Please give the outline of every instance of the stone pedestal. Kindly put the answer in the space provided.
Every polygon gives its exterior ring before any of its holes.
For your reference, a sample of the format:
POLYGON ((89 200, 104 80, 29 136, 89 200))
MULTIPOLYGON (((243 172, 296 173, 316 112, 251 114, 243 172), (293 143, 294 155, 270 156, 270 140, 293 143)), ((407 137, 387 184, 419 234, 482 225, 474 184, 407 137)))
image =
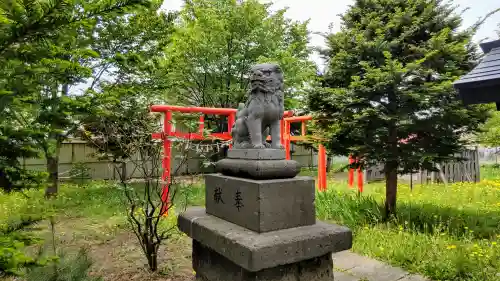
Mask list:
POLYGON ((314 202, 315 198, 314 181, 309 177, 298 177, 290 179, 262 180, 255 180, 226 176, 219 174, 205 176, 206 196, 206 212, 259 233, 282 229, 315 224, 316 220, 314 202))
POLYGON ((277 281, 329 281, 333 280, 333 268, 331 253, 351 249, 352 233, 348 228, 316 221, 314 204, 315 196, 314 180, 309 177, 297 177, 298 165, 295 161, 285 160, 283 150, 264 149, 260 150, 252 149, 246 150, 241 149, 230 151, 227 159, 217 162, 218 169, 222 174, 207 175, 205 179, 206 189, 206 209, 201 207, 191 208, 179 216, 178 228, 193 239, 193 267, 196 272, 197 280, 214 281, 244 281, 248 280, 277 281), (272 175, 267 170, 255 172, 255 167, 263 167, 262 162, 270 163, 275 167, 282 167, 272 175), (239 161, 240 165, 235 168, 231 166, 232 161, 239 161), (279 170, 285 171, 280 175, 279 170))
POLYGON ((242 268, 232 262, 223 256, 194 240, 193 243, 193 267, 197 274, 197 279, 210 281, 215 280, 222 280, 245 281, 249 280, 276 281, 288 281, 305 280, 309 281, 322 280, 333 280, 324 278, 332 276, 332 256, 329 254, 295 263, 283 265, 254 272, 242 268))

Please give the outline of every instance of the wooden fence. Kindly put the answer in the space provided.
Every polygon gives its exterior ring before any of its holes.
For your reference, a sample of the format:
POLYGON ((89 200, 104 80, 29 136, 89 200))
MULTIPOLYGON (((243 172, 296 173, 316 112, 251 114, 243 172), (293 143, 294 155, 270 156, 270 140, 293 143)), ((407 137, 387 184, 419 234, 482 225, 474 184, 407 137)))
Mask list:
MULTIPOLYGON (((480 170, 478 149, 471 149, 463 152, 460 156, 466 160, 459 162, 450 162, 437 165, 438 171, 434 171, 422 170, 418 173, 399 176, 401 179, 415 183, 425 184, 433 182, 442 182, 446 183, 461 182, 480 182, 480 170)), ((365 179, 367 182, 384 179, 383 169, 383 165, 375 165, 377 166, 368 167, 365 171, 365 179)))
MULTIPOLYGON (((87 167, 89 178, 99 180, 119 179, 120 174, 115 168, 112 162, 98 159, 93 156, 95 149, 84 141, 76 139, 73 139, 63 143, 60 150, 59 163, 59 168, 60 178, 64 180, 70 178, 71 170, 78 165, 87 167)), ((465 181, 476 182, 480 181, 478 149, 464 151, 462 157, 467 159, 463 162, 447 163, 440 165, 441 172, 423 171, 410 175, 402 175, 401 179, 418 183, 440 182, 444 181, 449 182, 460 182, 465 181)), ((203 165, 203 157, 191 150, 188 155, 188 160, 181 165, 182 161, 179 152, 173 149, 172 171, 177 171, 181 175, 187 174, 208 173, 213 172, 213 167, 207 167, 203 165)), ((317 154, 310 149, 306 149, 301 146, 292 145, 292 159, 298 161, 302 167, 306 167, 313 168, 317 167, 317 154)), ((384 179, 383 167, 380 165, 367 168, 364 172, 364 178, 366 182, 384 179)), ((44 171, 46 170, 46 159, 23 159, 22 162, 26 169, 44 171)), ((125 173, 128 178, 138 178, 142 175, 134 163, 142 163, 138 157, 132 161, 127 163, 125 167, 125 173)), ((347 159, 337 157, 333 161, 340 161, 342 162, 347 159)))
MULTIPOLYGON (((97 151, 84 141, 77 139, 73 139, 63 143, 60 150, 59 161, 59 175, 62 180, 70 178, 72 168, 76 173, 75 169, 78 165, 81 167, 86 167, 89 178, 97 180, 102 180, 119 179, 121 171, 117 172, 114 165, 111 161, 100 160, 92 155, 97 151)), ((200 155, 193 151, 189 152, 187 161, 182 161, 180 153, 173 147, 172 171, 178 171, 178 174, 185 174, 208 173, 213 172, 213 167, 204 167, 203 162, 204 158, 200 155)), ((304 167, 316 167, 317 163, 317 154, 294 144, 293 149, 292 158, 300 163, 304 167)), ((31 170, 46 171, 46 160, 42 158, 38 159, 23 159, 22 162, 25 168, 31 170)), ((141 164, 139 157, 135 157, 133 161, 128 162, 125 167, 125 173, 128 178, 139 178, 141 175, 140 171, 136 165, 137 163, 141 164)))

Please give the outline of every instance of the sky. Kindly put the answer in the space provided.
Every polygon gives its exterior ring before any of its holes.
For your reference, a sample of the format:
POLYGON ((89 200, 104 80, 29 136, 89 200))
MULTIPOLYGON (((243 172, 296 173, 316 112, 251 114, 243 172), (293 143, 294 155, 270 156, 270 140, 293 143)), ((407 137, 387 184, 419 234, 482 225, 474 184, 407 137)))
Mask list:
MULTIPOLYGON (((331 31, 335 32, 340 30, 340 19, 338 15, 343 13, 347 10, 348 6, 354 2, 353 0, 274 0, 273 10, 275 10, 287 7, 288 9, 286 16, 293 20, 304 21, 310 19, 309 28, 311 32, 327 33, 331 25, 331 31)), ((464 24, 465 27, 471 26, 479 19, 496 8, 500 8, 500 0, 454 0, 453 2, 463 8, 470 8, 463 14, 464 24)), ((498 24, 500 24, 500 12, 489 18, 483 25, 476 35, 474 39, 477 42, 482 39, 489 38, 493 40, 497 38, 495 31, 499 29, 498 24)), ((165 0, 162 8, 168 10, 178 10, 182 7, 183 0, 165 0)), ((310 40, 310 46, 324 47, 324 37, 312 34, 310 40)), ((316 54, 311 57, 322 69, 323 64, 322 60, 316 54)))

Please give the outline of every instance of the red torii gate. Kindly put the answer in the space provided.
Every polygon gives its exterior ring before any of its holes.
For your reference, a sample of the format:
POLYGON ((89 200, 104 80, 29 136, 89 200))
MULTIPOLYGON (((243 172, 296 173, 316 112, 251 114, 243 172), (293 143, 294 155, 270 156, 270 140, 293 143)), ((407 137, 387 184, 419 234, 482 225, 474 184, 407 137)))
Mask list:
MULTIPOLYGON (((228 122, 228 128, 226 132, 218 133, 209 133, 208 138, 223 140, 232 140, 231 131, 236 118, 237 109, 227 108, 189 107, 165 105, 155 105, 151 106, 151 112, 164 113, 163 132, 159 133, 153 133, 153 139, 159 139, 163 140, 162 179, 165 183, 162 198, 164 202, 168 201, 169 192, 168 187, 171 180, 171 168, 172 140, 169 138, 173 137, 190 140, 204 140, 208 137, 203 134, 204 128, 204 114, 223 116, 227 116, 228 122), (185 133, 172 130, 172 112, 187 113, 200 113, 198 133, 185 133)), ((286 151, 286 158, 290 160, 290 145, 291 141, 306 141, 306 122, 312 120, 312 116, 301 116, 293 117, 293 111, 285 111, 283 120, 281 122, 281 142, 286 151), (290 131, 290 123, 301 122, 302 124, 301 136, 291 136, 290 131)), ((326 151, 323 145, 320 144, 318 158, 318 189, 322 191, 326 190, 326 151)))
MULTIPOLYGON (((306 129, 306 122, 307 122, 313 119, 312 116, 296 116, 294 117, 284 118, 284 129, 285 133, 284 136, 286 155, 287 159, 291 159, 290 152, 290 145, 291 141, 309 141, 310 137, 307 136, 306 129), (291 123, 295 123, 297 122, 301 122, 301 135, 297 136, 292 136, 290 131, 290 127, 291 123)), ((327 160, 326 151, 325 147, 321 144, 319 144, 318 149, 318 178, 317 180, 318 184, 317 186, 319 191, 326 191, 327 187, 327 160)), ((357 184, 358 190, 361 194, 363 191, 363 187, 364 183, 363 178, 363 174, 361 169, 357 167, 357 184)), ((348 184, 352 189, 354 182, 354 169, 349 169, 348 176, 348 184)), ((349 164, 352 164, 356 161, 349 155, 349 164)))
MULTIPOLYGON (((306 127, 307 122, 314 118, 311 116, 297 116, 293 117, 284 118, 284 129, 285 133, 283 137, 286 154, 286 159, 291 159, 290 149, 291 147, 291 141, 302 141, 306 142, 310 141, 310 137, 307 136, 306 127), (301 134, 298 136, 292 136, 290 128, 292 123, 298 123, 299 121, 301 124, 301 134)), ((326 172, 327 162, 326 151, 325 147, 321 144, 319 144, 318 149, 318 173, 317 186, 319 191, 326 191, 327 187, 327 181, 326 172)))

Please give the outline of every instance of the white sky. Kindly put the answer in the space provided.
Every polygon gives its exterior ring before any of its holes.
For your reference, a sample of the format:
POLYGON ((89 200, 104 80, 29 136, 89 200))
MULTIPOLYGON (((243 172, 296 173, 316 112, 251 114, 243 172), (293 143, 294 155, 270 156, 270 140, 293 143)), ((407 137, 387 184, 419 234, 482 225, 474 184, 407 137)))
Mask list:
MULTIPOLYGON (((294 20, 304 21, 310 19, 309 28, 312 32, 319 32, 324 33, 329 31, 330 24, 332 24, 332 31, 338 31, 340 26, 340 19, 337 15, 345 12, 349 5, 353 3, 353 0, 273 0, 274 5, 272 9, 278 9, 288 7, 287 17, 294 20)), ((473 24, 480 18, 496 8, 500 8, 500 0, 454 0, 453 2, 457 4, 462 8, 471 8, 463 14, 464 22, 464 26, 467 27, 473 24)), ((474 39, 478 41, 485 38, 496 39, 497 37, 495 31, 500 23, 500 12, 488 19, 478 32, 474 39)), ((178 10, 182 7, 183 0, 165 0, 163 8, 169 10, 178 10)), ((324 46, 324 41, 323 37, 316 35, 311 35, 310 46, 324 46)), ((323 64, 321 60, 316 54, 311 58, 322 67, 323 64)), ((261 0, 268 2, 268 0, 261 0)))

